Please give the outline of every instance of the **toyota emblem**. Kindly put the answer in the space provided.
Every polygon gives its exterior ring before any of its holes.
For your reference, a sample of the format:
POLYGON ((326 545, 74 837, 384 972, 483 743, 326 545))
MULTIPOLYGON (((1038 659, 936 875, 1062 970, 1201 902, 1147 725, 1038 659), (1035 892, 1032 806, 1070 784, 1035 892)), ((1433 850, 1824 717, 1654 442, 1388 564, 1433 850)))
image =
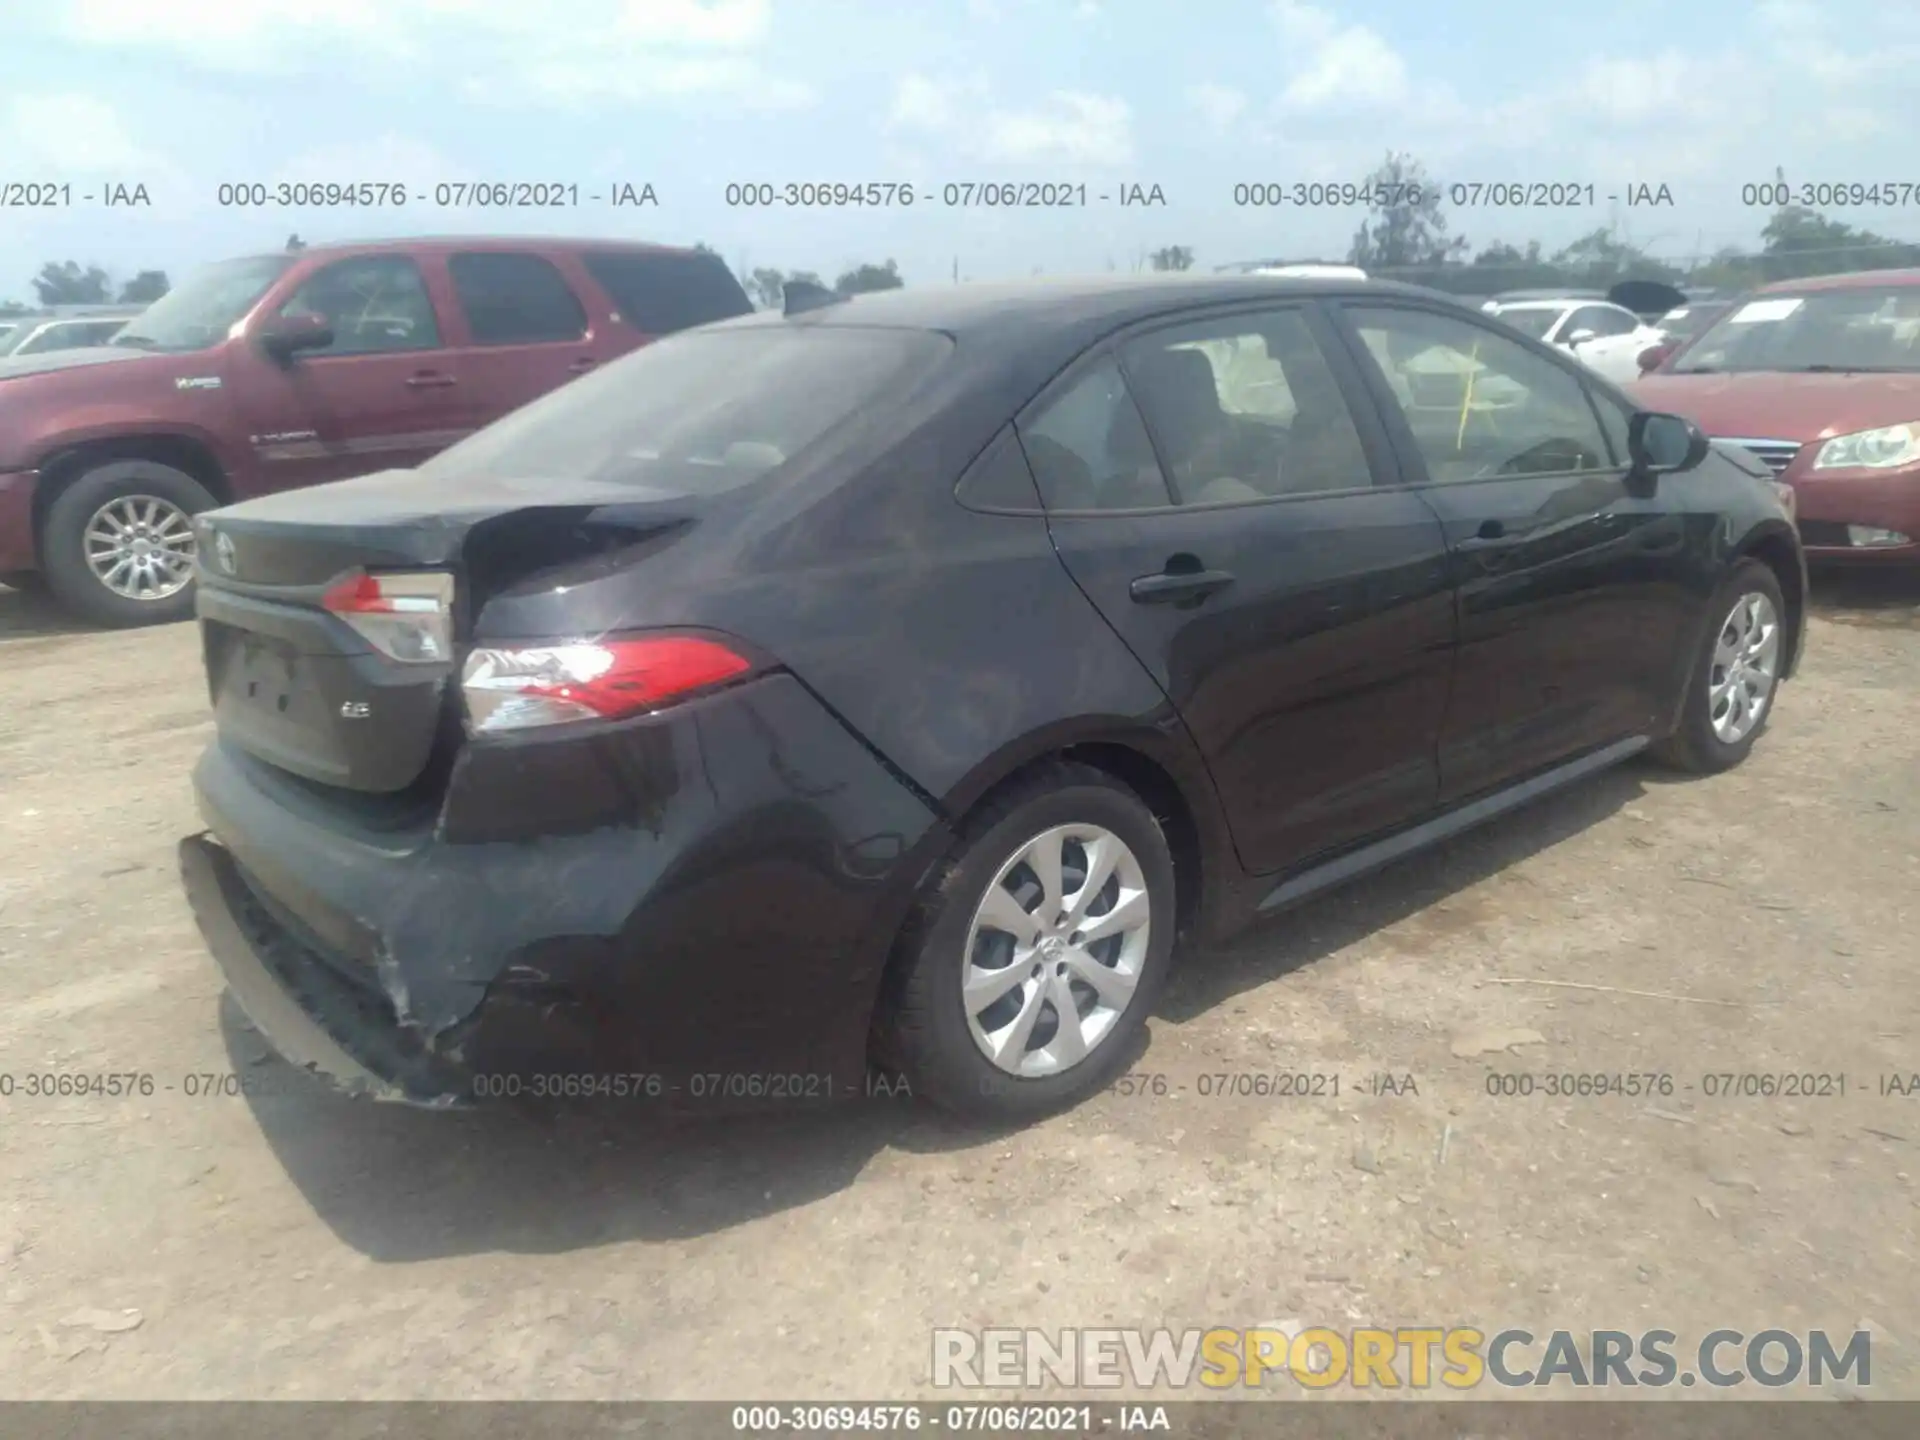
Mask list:
POLYGON ((217 564, 224 573, 230 576, 235 575, 237 568, 237 560, 235 546, 229 534, 223 531, 216 533, 214 547, 217 564))

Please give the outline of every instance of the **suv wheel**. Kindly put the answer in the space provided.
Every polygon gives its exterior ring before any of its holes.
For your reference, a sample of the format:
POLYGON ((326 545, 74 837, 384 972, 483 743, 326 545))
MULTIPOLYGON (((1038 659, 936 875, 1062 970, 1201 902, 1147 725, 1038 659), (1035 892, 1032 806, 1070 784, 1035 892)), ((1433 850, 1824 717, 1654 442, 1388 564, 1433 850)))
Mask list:
POLYGON ((192 517, 219 504, 216 498, 186 472, 154 462, 136 459, 106 462, 84 473, 58 495, 50 506, 40 540, 42 564, 49 588, 64 605, 87 619, 106 626, 127 627, 181 620, 192 616, 195 545, 192 517))
POLYGON ((992 1119, 1028 1118, 1073 1104, 1104 1086, 1125 1062, 1167 971, 1174 938, 1174 872, 1169 848, 1157 819, 1133 792, 1092 767, 1061 763, 982 806, 965 828, 959 850, 904 936, 900 969, 883 1026, 883 1051, 900 1069, 913 1092, 952 1112, 992 1119))
POLYGON ((1717 773, 1743 762, 1765 728, 1777 691, 1785 655, 1785 605, 1776 575, 1760 561, 1742 560, 1733 569, 1711 603, 1715 625, 1706 636, 1696 662, 1675 733, 1654 749, 1657 757, 1676 767, 1694 773, 1717 773))

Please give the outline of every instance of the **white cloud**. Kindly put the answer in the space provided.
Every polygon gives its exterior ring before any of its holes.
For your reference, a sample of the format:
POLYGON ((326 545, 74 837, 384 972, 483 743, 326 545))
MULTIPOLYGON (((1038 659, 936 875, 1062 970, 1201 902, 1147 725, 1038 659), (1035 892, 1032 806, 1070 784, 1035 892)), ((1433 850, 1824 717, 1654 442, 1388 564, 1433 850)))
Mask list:
POLYGON ((975 160, 1018 164, 1051 163, 1104 167, 1130 164, 1134 155, 1131 107, 1116 98, 1079 91, 1055 91, 1036 105, 1010 109, 994 104, 989 84, 979 76, 956 80, 939 80, 913 72, 898 80, 885 127, 892 133, 908 132, 943 141, 957 152, 975 160))
POLYGON ((1315 111, 1339 108, 1392 106, 1406 98, 1409 78, 1404 60, 1377 32, 1363 25, 1344 24, 1329 11, 1294 0, 1276 0, 1271 10, 1281 33, 1290 78, 1281 92, 1281 105, 1295 111, 1315 111))
POLYGON ((271 183, 326 182, 359 177, 405 186, 412 193, 421 193, 440 183, 452 183, 481 178, 428 143, 389 131, 366 141, 346 141, 310 149, 288 160, 277 173, 262 177, 271 183))
POLYGON ((757 55, 772 34, 771 0, 570 0, 565 14, 522 0, 54 0, 53 23, 62 36, 85 44, 164 52, 205 68, 255 75, 313 73, 344 64, 376 78, 426 64, 452 74, 486 74, 493 79, 467 82, 470 95, 503 102, 529 101, 561 108, 706 97, 722 98, 748 110, 789 109, 814 101, 810 87, 770 72, 757 55))
POLYGON ((1190 87, 1187 93, 1187 100, 1199 113, 1209 129, 1219 133, 1229 130, 1248 112, 1250 101, 1244 93, 1232 87, 1206 82, 1190 87))
POLYGON ((1123 166, 1133 160, 1130 108, 1119 99, 1081 92, 1057 91, 1042 106, 1022 111, 1003 111, 984 116, 983 158, 1017 163, 1054 162, 1100 166, 1123 166))
POLYGON ((107 178, 151 183, 165 166, 161 158, 140 144, 119 112, 110 103, 81 92, 16 93, 0 113, 0 152, 8 157, 9 168, 17 178, 39 178, 41 174, 84 179, 107 178))

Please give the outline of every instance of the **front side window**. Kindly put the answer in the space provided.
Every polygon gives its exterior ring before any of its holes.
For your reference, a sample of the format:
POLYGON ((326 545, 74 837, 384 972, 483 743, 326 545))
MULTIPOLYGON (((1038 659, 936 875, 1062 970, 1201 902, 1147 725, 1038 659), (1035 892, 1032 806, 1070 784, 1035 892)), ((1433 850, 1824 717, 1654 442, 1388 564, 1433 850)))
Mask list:
POLYGON ((1336 378, 1300 311, 1281 310, 1251 315, 1237 315, 1153 333, 1130 342, 1123 351, 1133 389, 1181 503, 1206 505, 1366 487, 1372 479, 1355 425, 1336 378))
POLYGON ((538 255, 506 252, 479 252, 452 255, 448 262, 450 276, 475 345, 540 343, 580 340, 589 328, 585 310, 556 266, 538 255))
POLYGON ((1432 481, 1446 484, 1484 478, 1574 473, 1609 467, 1609 451, 1585 387, 1576 377, 1507 336, 1457 317, 1412 309, 1350 306, 1345 310, 1372 358, 1386 376, 1432 481))
POLYGON ((1171 503, 1171 496, 1143 422, 1116 362, 1109 356, 1086 369, 1017 430, 1045 506, 1051 511, 1106 511, 1164 507, 1171 503))
POLYGON ((1602 338, 1631 333, 1639 323, 1629 313, 1611 306, 1585 306, 1575 311, 1562 329, 1562 339, 1568 339, 1581 330, 1590 331, 1593 338, 1602 338))
POLYGON ((335 336, 330 346, 306 352, 313 356, 339 355, 432 349, 441 343, 431 300, 417 264, 406 256, 372 255, 332 263, 311 275, 280 310, 282 316, 316 315, 326 319, 335 336))
POLYGON ((1555 327, 1565 311, 1548 305, 1522 308, 1504 308, 1496 311, 1497 318, 1532 338, 1544 340, 1555 327))

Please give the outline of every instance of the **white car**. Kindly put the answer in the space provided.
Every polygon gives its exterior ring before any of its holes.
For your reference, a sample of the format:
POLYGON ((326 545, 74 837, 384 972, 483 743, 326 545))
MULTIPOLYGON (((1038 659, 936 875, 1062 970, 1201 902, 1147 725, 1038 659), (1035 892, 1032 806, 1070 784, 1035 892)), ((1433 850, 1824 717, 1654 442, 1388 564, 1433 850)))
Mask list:
POLYGON ((1482 309, 1529 335, 1572 354, 1591 369, 1620 385, 1639 378, 1638 357, 1648 348, 1661 342, 1664 332, 1623 307, 1606 300, 1565 298, 1488 302, 1482 309))

